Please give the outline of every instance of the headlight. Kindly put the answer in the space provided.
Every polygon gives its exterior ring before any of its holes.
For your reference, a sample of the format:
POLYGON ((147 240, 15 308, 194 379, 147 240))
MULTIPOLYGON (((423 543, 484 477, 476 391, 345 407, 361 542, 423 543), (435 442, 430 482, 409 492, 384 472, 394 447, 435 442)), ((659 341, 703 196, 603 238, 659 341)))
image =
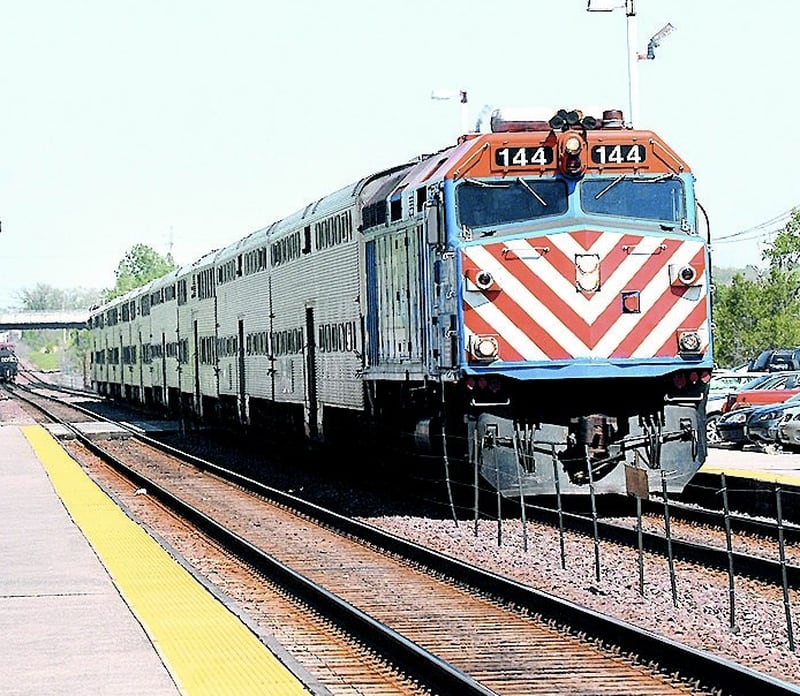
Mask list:
POLYGON ((471 342, 471 351, 475 358, 482 360, 492 360, 498 357, 499 347, 496 337, 488 335, 473 335, 471 342))
POLYGON ((701 340, 698 331, 685 330, 683 331, 679 331, 677 336, 678 348, 680 352, 691 353, 695 353, 700 350, 701 340))
POLYGON ((669 270, 670 282, 672 286, 683 287, 692 287, 700 284, 700 280, 702 277, 703 268, 695 264, 687 264, 682 266, 674 265, 670 265, 669 270))
POLYGON ((485 291, 491 289, 495 282, 493 276, 489 271, 480 269, 470 269, 465 272, 466 282, 466 289, 472 291, 485 291))
POLYGON ((726 423, 735 424, 742 423, 746 422, 747 418, 747 413, 740 411, 736 411, 724 417, 720 421, 720 423, 726 423))

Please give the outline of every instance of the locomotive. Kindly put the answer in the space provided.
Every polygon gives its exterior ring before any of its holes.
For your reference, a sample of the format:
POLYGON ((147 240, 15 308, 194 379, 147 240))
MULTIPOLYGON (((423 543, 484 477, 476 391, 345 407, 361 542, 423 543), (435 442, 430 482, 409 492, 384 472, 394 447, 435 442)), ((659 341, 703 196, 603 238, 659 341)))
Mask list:
POLYGON ((7 342, 0 342, 0 382, 6 383, 11 382, 15 382, 18 372, 18 359, 15 352, 15 346, 7 342))
POLYGON ((90 311, 91 379, 99 394, 163 407, 205 421, 233 422, 277 439, 297 434, 306 442, 351 447, 373 442, 411 447, 448 472, 460 471, 505 496, 560 494, 680 492, 706 458, 705 404, 712 367, 709 241, 701 232, 694 176, 686 162, 655 132, 627 127, 618 108, 591 114, 573 108, 538 114, 498 110, 455 144, 360 179, 237 241, 90 311))

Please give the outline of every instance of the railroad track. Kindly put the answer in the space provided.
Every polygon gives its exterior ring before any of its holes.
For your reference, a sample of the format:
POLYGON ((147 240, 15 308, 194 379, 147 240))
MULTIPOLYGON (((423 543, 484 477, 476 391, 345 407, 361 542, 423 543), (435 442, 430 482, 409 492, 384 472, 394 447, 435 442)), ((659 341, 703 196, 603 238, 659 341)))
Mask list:
MULTIPOLYGON (((135 499, 137 505, 154 498, 198 523, 209 536, 248 560, 257 573, 283 578, 289 587, 301 576, 303 581, 287 590, 329 617, 329 622, 348 627, 355 642, 370 644, 395 667, 368 668, 371 680, 375 673, 391 673, 395 688, 412 677, 435 692, 456 693, 448 680, 461 679, 457 693, 564 693, 602 692, 604 684, 625 684, 625 693, 735 693, 742 685, 783 694, 785 684, 602 616, 383 533, 378 530, 241 478, 234 484, 208 472, 237 478, 204 461, 177 459, 138 441, 107 442, 105 454, 88 440, 82 445, 134 478, 132 485, 149 493, 135 499), (377 638, 369 632, 390 626, 389 633, 377 638), (137 461, 137 473, 128 471, 127 461, 137 461), (258 496, 242 487, 258 489, 258 496), (312 518, 326 527, 312 526, 312 518)), ((96 457, 81 456, 82 461, 100 476, 96 457)))
MULTIPOLYGON (((643 501, 641 519, 613 517, 595 520, 589 516, 538 505, 526 504, 526 515, 533 520, 563 527, 567 530, 629 547, 727 572, 733 568, 736 574, 770 583, 776 586, 800 587, 800 549, 796 548, 800 536, 800 526, 783 523, 782 531, 786 545, 783 550, 786 556, 782 562, 774 544, 765 543, 765 539, 776 541, 776 526, 763 520, 750 519, 742 515, 729 515, 727 519, 735 538, 730 540, 730 547, 725 532, 726 518, 722 513, 669 501, 666 512, 662 501, 643 501), (693 540, 698 526, 705 528, 708 539, 701 542, 693 540), (665 533, 668 519, 670 534, 665 533)), ((98 418, 97 414, 87 409, 81 409, 89 418, 98 418)), ((73 394, 73 390, 61 389, 62 393, 73 394)), ((72 404, 66 408, 79 408, 72 404)))

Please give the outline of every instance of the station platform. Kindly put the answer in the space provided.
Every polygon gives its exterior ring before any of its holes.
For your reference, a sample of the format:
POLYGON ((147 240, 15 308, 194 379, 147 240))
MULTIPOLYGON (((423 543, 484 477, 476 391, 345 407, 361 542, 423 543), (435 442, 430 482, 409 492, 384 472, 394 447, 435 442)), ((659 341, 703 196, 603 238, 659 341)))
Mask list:
POLYGON ((783 520, 795 524, 800 524, 800 453, 783 452, 778 450, 768 451, 758 448, 733 449, 712 447, 704 464, 689 483, 680 498, 685 502, 696 503, 704 507, 717 508, 725 505, 721 494, 724 488, 731 510, 745 514, 775 519, 779 511, 783 520))
POLYGON ((104 492, 42 426, 0 423, 0 605, 0 691, 4 696, 41 695, 152 696, 327 694, 328 690, 318 684, 271 637, 259 633, 236 614, 235 605, 181 562, 176 553, 127 516, 123 508, 104 492))
POLYGON ((800 453, 778 452, 766 452, 760 449, 732 449, 711 447, 706 461, 698 473, 711 475, 724 473, 728 476, 751 479, 764 482, 778 483, 783 485, 800 488, 800 453))

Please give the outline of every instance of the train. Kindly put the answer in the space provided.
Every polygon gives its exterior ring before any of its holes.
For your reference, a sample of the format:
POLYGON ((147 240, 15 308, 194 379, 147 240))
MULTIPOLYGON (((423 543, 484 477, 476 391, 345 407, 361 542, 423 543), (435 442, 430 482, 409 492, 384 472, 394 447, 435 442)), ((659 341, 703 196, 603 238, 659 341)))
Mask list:
POLYGON ((0 383, 15 383, 18 373, 18 359, 15 350, 15 344, 4 341, 0 343, 0 383))
POLYGON ((686 161, 655 132, 631 127, 620 109, 516 109, 495 109, 447 147, 374 172, 160 278, 89 310, 91 387, 101 395, 160 407, 200 422, 230 423, 278 441, 295 437, 309 446, 339 447, 352 454, 376 445, 414 454, 432 469, 469 480, 505 496, 680 493, 707 457, 705 405, 713 365, 709 221, 696 197, 695 177, 686 161))

